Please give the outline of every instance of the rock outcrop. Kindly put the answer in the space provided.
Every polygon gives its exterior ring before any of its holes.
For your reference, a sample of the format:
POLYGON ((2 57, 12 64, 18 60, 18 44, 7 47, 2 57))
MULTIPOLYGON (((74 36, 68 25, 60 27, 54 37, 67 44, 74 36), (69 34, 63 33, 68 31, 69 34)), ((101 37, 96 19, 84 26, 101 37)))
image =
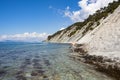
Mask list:
POLYGON ((107 75, 112 77, 116 79, 114 80, 120 80, 120 62, 116 62, 115 60, 111 60, 110 58, 101 56, 91 55, 90 55, 86 53, 87 54, 79 53, 75 53, 70 56, 73 60, 77 61, 75 60, 83 62, 87 64, 88 64, 92 65, 90 64, 94 65, 95 69, 99 71, 107 74, 107 75))

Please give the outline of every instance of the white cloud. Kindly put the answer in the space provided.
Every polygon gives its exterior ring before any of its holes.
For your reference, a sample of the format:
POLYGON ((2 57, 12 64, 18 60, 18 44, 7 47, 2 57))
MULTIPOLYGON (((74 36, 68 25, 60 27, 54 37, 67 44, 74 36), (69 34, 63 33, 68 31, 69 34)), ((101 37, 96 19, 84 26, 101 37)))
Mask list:
POLYGON ((71 7, 67 6, 66 9, 69 10, 70 8, 71 7))
POLYGON ((78 2, 78 7, 79 5, 80 9, 76 11, 70 11, 70 7, 67 7, 64 13, 65 16, 70 18, 71 20, 75 22, 79 21, 83 21, 85 19, 91 14, 91 15, 101 8, 105 7, 106 6, 110 3, 114 1, 119 1, 117 0, 81 0, 78 2))
POLYGON ((0 35, 0 41, 8 40, 19 41, 31 42, 36 41, 41 41, 46 39, 49 34, 45 33, 40 33, 42 34, 34 32, 32 33, 26 32, 22 34, 6 35, 0 35))
MULTIPOLYGON (((64 12, 64 10, 56 8, 55 7, 50 5, 48 8, 52 10, 54 12, 58 14, 61 14, 61 16, 64 12)), ((67 8, 69 8, 68 6, 67 8)))
POLYGON ((62 28, 59 29, 61 30, 66 29, 62 27, 62 28))

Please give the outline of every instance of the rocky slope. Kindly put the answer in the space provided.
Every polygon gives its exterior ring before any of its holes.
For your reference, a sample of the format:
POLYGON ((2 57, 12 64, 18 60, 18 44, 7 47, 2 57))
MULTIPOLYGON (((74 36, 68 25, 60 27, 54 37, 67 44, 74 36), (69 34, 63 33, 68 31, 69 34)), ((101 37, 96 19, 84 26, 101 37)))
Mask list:
MULTIPOLYGON (((76 23, 63 30, 59 31, 52 35, 48 36, 47 42, 61 43, 68 43, 77 42, 88 32, 92 31, 93 30, 89 30, 85 32, 85 31, 88 26, 89 24, 90 26, 90 22, 86 23, 87 24, 83 26, 79 26, 79 23, 81 24, 83 23, 79 22, 78 21, 78 23, 76 23), (77 28, 81 28, 79 29, 77 31, 77 28)), ((97 25, 96 21, 91 27, 93 28, 97 26, 97 25)))
MULTIPOLYGON (((115 12, 113 11, 117 8, 120 3, 120 1, 119 1, 117 2, 110 3, 108 7, 102 8, 101 9, 101 10, 96 11, 96 13, 92 15, 91 15, 83 22, 79 22, 75 23, 67 28, 63 30, 59 31, 52 35, 48 36, 47 41, 50 42, 64 43, 79 42, 83 42, 81 41, 86 42, 88 42, 88 38, 92 36, 90 35, 89 37, 89 33, 97 28, 101 26, 106 26, 107 23, 110 23, 112 24, 109 24, 110 25, 113 24, 109 20, 113 20, 114 18, 115 17, 110 17, 110 16, 119 14, 115 12), (86 38, 85 40, 86 36, 88 36, 87 40, 86 38), (113 13, 114 12, 114 15, 113 13)), ((113 25, 114 27, 114 24, 113 25)))
POLYGON ((90 54, 92 54, 101 55, 99 54, 104 55, 106 56, 106 54, 104 54, 106 52, 111 55, 111 56, 108 56, 110 57, 113 56, 111 57, 115 56, 114 57, 117 55, 112 55, 114 52, 117 54, 117 52, 120 58, 120 53, 119 55, 120 49, 120 5, 116 10, 105 19, 102 21, 101 20, 101 24, 96 28, 88 34, 81 38, 78 42, 78 43, 83 44, 87 44, 87 47, 90 54), (103 54, 102 53, 103 51, 103 54))

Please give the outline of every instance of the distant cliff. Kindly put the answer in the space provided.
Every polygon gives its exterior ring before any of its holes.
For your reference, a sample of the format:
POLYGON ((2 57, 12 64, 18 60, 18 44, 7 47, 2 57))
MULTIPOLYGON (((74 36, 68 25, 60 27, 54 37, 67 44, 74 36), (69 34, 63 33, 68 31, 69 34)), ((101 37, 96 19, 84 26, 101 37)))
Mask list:
MULTIPOLYGON (((58 31, 54 34, 53 35, 49 35, 46 41, 48 42, 63 43, 69 43, 73 42, 84 43, 91 41, 92 38, 95 33, 101 28, 107 26, 106 24, 114 26, 116 25, 116 23, 120 23, 120 20, 117 19, 120 19, 119 15, 120 15, 119 11, 120 11, 118 8, 120 7, 118 7, 120 4, 120 0, 116 2, 115 1, 112 3, 110 3, 108 7, 102 8, 100 10, 96 11, 96 13, 92 15, 91 15, 83 22, 77 22, 75 23, 63 30, 58 31), (116 11, 117 9, 118 11, 118 12, 116 11), (114 15, 115 17, 112 16, 114 15), (118 16, 115 16, 116 15, 118 16), (116 20, 113 20, 114 19, 116 20)), ((106 27, 105 31, 109 30, 106 27)), ((101 32, 101 36, 102 34, 104 32, 101 32)), ((119 24, 118 25, 120 26, 119 24)))

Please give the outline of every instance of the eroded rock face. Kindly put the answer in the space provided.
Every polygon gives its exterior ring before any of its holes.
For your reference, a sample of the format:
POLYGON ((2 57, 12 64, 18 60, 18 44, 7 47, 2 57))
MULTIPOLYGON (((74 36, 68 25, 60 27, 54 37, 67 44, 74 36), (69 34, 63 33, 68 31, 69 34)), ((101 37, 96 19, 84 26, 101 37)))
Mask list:
POLYGON ((75 48, 74 51, 77 52, 86 53, 86 51, 82 48, 75 48))
POLYGON ((87 51, 86 44, 75 44, 73 47, 73 51, 76 52, 81 53, 79 54, 83 54, 87 53, 87 51))
POLYGON ((118 65, 114 65, 119 63, 117 63, 113 64, 100 64, 102 65, 98 64, 97 69, 99 71, 106 73, 111 76, 117 78, 115 79, 120 80, 120 66, 119 68, 120 64, 118 65))
POLYGON ((115 51, 120 51, 120 6, 113 12, 115 13, 113 13, 106 18, 102 23, 99 28, 93 31, 90 36, 91 38, 91 40, 89 42, 89 50, 92 52, 101 51, 99 52, 104 51, 106 52, 107 50, 108 52, 115 51), (92 35, 93 34, 95 35, 92 35))
POLYGON ((116 80, 120 80, 120 62, 116 62, 115 60, 111 60, 111 59, 106 57, 93 55, 90 55, 86 53, 87 54, 81 54, 77 53, 79 54, 75 56, 71 56, 75 61, 76 59, 85 63, 90 64, 95 66, 95 69, 101 72, 105 73, 110 76, 115 78, 116 80))

